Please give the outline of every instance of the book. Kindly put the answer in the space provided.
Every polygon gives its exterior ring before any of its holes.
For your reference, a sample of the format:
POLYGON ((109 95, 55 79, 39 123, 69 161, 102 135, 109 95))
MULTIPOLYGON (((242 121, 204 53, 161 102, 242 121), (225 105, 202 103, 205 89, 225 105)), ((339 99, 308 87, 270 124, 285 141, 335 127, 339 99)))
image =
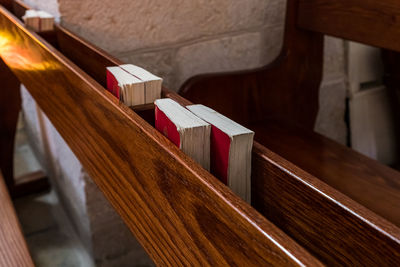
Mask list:
POLYGON ((37 13, 40 19, 40 30, 41 32, 48 31, 52 31, 54 28, 54 16, 44 11, 37 11, 37 13))
POLYGON ((192 105, 185 107, 198 117, 212 125, 211 134, 211 164, 210 168, 212 173, 231 188, 233 192, 249 203, 251 200, 251 160, 254 132, 246 128, 217 112, 203 105, 192 105))
POLYGON ((50 31, 54 29, 54 16, 44 11, 30 10, 26 10, 25 15, 21 18, 23 19, 26 26, 31 29, 37 32, 39 32, 50 31))
POLYGON ((144 82, 124 70, 118 66, 112 67, 107 67, 107 89, 128 106, 140 105, 145 103, 145 92, 144 82))
POLYGON ((156 76, 144 69, 131 64, 125 64, 119 66, 107 67, 107 89, 111 92, 128 106, 138 105, 152 103, 157 99, 161 98, 162 78, 156 76))
POLYGON ((25 14, 22 18, 27 28, 28 28, 34 31, 39 32, 40 30, 40 18, 36 10, 26 10, 25 14))
POLYGON ((153 103, 156 99, 160 99, 161 97, 161 91, 162 83, 163 79, 155 75, 140 67, 136 66, 132 64, 123 64, 125 65, 120 65, 121 68, 133 75, 144 82, 145 84, 145 103, 153 103))
POLYGON ((169 98, 159 99, 154 102, 155 106, 155 128, 162 133, 184 152, 207 170, 210 170, 210 138, 211 128, 210 124, 199 118, 176 102, 169 98))

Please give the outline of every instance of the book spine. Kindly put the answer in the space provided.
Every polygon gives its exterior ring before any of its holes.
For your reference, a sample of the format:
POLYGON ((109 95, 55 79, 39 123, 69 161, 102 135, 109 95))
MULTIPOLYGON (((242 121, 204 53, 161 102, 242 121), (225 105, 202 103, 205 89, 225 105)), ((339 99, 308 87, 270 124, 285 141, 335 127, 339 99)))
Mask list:
POLYGON ((109 91, 119 99, 120 99, 120 90, 117 79, 116 79, 112 73, 107 70, 106 79, 107 77, 107 87, 108 91, 109 91))
POLYGON ((165 136, 177 146, 181 149, 180 135, 175 124, 166 116, 164 112, 162 112, 156 105, 155 110, 155 128, 165 136))

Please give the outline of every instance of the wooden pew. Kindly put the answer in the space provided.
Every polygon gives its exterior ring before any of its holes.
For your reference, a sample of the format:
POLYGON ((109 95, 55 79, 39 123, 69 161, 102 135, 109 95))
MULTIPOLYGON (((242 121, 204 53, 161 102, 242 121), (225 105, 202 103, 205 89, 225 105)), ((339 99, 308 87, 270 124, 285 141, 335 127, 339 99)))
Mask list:
POLYGON ((0 266, 17 267, 29 267, 34 265, 25 240, 14 208, 6 187, 3 176, 0 171, 0 266))
MULTIPOLYGON (((337 262, 341 255, 346 255, 346 260, 341 259, 342 261, 350 264, 358 261, 361 256, 365 257, 365 249, 357 250, 349 241, 356 240, 360 243, 370 244, 371 248, 376 246, 377 236, 381 235, 379 229, 387 229, 387 225, 379 225, 379 219, 368 211, 364 214, 365 209, 357 204, 350 201, 344 196, 328 187, 310 175, 302 171, 262 146, 256 143, 254 147, 253 160, 253 185, 253 204, 263 215, 297 239, 303 239, 302 244, 328 262, 337 262), (325 237, 325 232, 334 231, 340 232, 344 236, 352 236, 348 240, 332 237, 325 237), (320 200, 312 201, 291 196, 297 190, 302 191, 311 198, 320 200), (363 219, 374 225, 372 229, 353 216, 362 214, 363 219), (306 218, 310 233, 304 235, 305 226, 300 223, 306 218), (313 210, 297 210, 298 205, 313 206, 313 210), (295 181, 299 178, 303 183, 308 183, 314 185, 313 189, 295 181), (335 198, 336 204, 345 205, 345 209, 331 203, 329 197, 335 198), (365 237, 359 235, 359 231, 369 232, 365 237), (320 218, 322 213, 329 214, 326 218, 320 218), (276 177, 270 178, 270 173, 277 173, 276 177), (283 194, 292 201, 284 201, 283 194), (368 235, 375 236, 375 240, 369 239, 368 235), (356 226, 352 223, 358 220, 360 224, 356 226), (281 185, 276 184, 276 180, 282 181, 281 185), (290 223, 287 225, 288 217, 290 217, 290 223), (314 237, 318 231, 318 239, 314 237), (346 242, 348 247, 343 247, 346 242), (342 222, 336 218, 341 218, 342 222), (347 209, 351 209, 350 213, 347 209)), ((100 84, 105 85, 105 66, 124 64, 122 62, 70 32, 64 28, 57 26, 57 33, 58 45, 63 53, 94 78, 96 77, 100 84), (91 57, 82 57, 86 54, 91 57)), ((163 88, 163 95, 174 99, 184 105, 188 105, 192 103, 163 88)), ((151 125, 154 112, 150 112, 150 119, 146 118, 151 125)), ((385 237, 381 236, 382 239, 395 237, 391 234, 385 237)), ((145 113, 141 112, 137 113, 141 115, 145 113)))
MULTIPOLYGON (((399 262, 400 232, 398 228, 259 144, 255 143, 253 155, 253 205, 265 218, 237 198, 224 186, 185 156, 137 115, 122 105, 103 88, 66 58, 34 34, 30 35, 14 18, 3 10, 0 25, 5 25, 19 36, 13 43, 20 39, 25 40, 24 47, 31 52, 29 57, 40 56, 44 62, 49 61, 61 69, 63 74, 50 68, 45 71, 14 70, 25 80, 29 90, 96 182, 132 231, 156 262, 186 262, 194 263, 206 258, 211 265, 219 258, 230 264, 235 262, 259 264, 264 261, 277 264, 296 263, 317 264, 316 260, 280 231, 270 225, 266 218, 272 221, 319 259, 330 264, 391 264, 399 262), (56 77, 68 84, 54 84, 52 88, 58 96, 49 97, 42 80, 56 77), (188 233, 197 238, 198 244, 189 243, 190 255, 182 259, 182 249, 188 250, 186 242, 172 242, 176 240, 184 240, 188 233), (276 242, 277 230, 284 238, 273 245, 260 237, 256 229, 262 229, 263 237, 272 237, 276 242), (168 233, 169 239, 165 239, 162 247, 154 232, 168 233), (79 129, 78 125, 89 127, 89 133, 70 131, 71 126, 79 129), (113 129, 118 129, 119 133, 127 131, 128 140, 120 140, 113 129), (220 253, 209 254, 210 242, 220 253), (99 142, 107 145, 107 154, 97 146, 99 142), (66 106, 69 112, 57 110, 58 105, 66 106), (163 211, 159 209, 160 205, 176 209, 163 211), (166 175, 159 170, 160 164, 167 171, 166 175), (271 254, 270 245, 280 261, 271 254), (190 202, 183 207, 178 206, 185 201, 190 202), (82 119, 78 122, 73 119, 75 115, 82 119), (160 223, 151 223, 150 217, 160 223), (252 256, 243 257, 243 251, 252 256), (230 231, 223 231, 228 224, 230 231), (128 157, 133 162, 125 162, 128 157), (134 153, 140 155, 136 160, 134 153), (231 258, 232 262, 227 262, 227 258, 231 258)), ((58 46, 61 52, 101 84, 105 81, 105 67, 122 63, 63 28, 58 26, 56 30, 58 46), (76 55, 91 53, 89 57, 80 57, 76 55)), ((184 104, 191 103, 179 96, 164 89, 163 95, 173 98, 184 104)), ((151 119, 138 112, 151 123, 151 119)))
POLYGON ((400 16, 400 3, 395 0, 372 1, 350 0, 288 0, 283 46, 280 55, 270 64, 259 69, 240 72, 199 75, 188 80, 180 89, 180 94, 195 103, 203 103, 245 124, 256 132, 255 139, 276 153, 393 223, 400 227, 400 173, 318 134, 313 131, 318 108, 318 93, 321 79, 322 65, 323 34, 331 35, 390 49, 400 51, 400 22, 396 18, 400 16), (227 101, 216 101, 223 96, 227 101))
POLYGON ((153 259, 159 264, 178 265, 194 264, 199 265, 249 264, 260 265, 320 265, 318 261, 275 226, 236 196, 207 172, 195 163, 130 109, 122 104, 95 81, 37 35, 30 32, 3 7, 0 12, 0 31, 6 40, 0 49, 0 55, 13 72, 26 87, 113 206, 153 259))
MULTIPOLYGON (((20 82, 10 70, 4 62, 4 61, 0 59, 0 82, 1 80, 3 90, 0 90, 0 112, 2 115, 0 118, 0 145, 0 169, 3 173, 6 184, 10 194, 13 198, 23 196, 27 194, 38 192, 49 189, 50 185, 45 174, 41 171, 26 174, 21 177, 14 177, 14 149, 15 137, 18 120, 19 112, 21 108, 20 87, 20 82)), ((2 4, 10 9, 14 7, 20 7, 21 12, 25 13, 27 6, 21 3, 15 5, 12 1, 0 0, 0 4, 2 4)))

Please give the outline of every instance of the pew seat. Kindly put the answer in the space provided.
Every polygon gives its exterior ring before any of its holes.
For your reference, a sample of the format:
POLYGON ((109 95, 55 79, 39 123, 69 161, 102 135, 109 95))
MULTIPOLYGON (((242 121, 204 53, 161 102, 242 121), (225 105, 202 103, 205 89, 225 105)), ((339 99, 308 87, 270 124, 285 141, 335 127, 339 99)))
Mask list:
POLYGON ((3 176, 0 171, 0 266, 15 267, 25 267, 34 266, 32 259, 28 250, 26 242, 22 233, 20 225, 10 197, 5 184, 3 176))
POLYGON ((269 120, 250 125, 250 128, 256 132, 255 140, 314 176, 366 207, 390 221, 400 227, 400 174, 399 172, 361 154, 351 149, 315 132, 303 128, 303 127, 277 120, 269 120))

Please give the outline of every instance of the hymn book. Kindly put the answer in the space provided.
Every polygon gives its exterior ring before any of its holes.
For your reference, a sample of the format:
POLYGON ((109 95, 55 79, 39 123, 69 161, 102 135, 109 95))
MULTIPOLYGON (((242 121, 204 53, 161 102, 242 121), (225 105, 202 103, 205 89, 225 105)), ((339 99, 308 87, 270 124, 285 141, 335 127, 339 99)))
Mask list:
POLYGON ((26 10, 25 15, 21 18, 23 19, 26 26, 36 32, 52 31, 54 28, 54 16, 44 11, 30 10, 26 10))
POLYGON ((120 67, 129 73, 135 76, 139 79, 144 82, 145 87, 144 94, 145 103, 153 103, 156 99, 160 99, 161 97, 162 78, 159 77, 151 73, 144 69, 139 67, 132 64, 123 64, 125 65, 120 65, 120 67))
POLYGON ((219 113, 203 105, 191 105, 186 107, 198 117, 212 125, 211 134, 210 152, 211 158, 211 173, 213 174, 232 189, 232 191, 249 203, 251 200, 251 156, 254 136, 254 132, 242 126, 219 113))
POLYGON ((128 106, 132 106, 152 103, 157 99, 161 98, 162 79, 142 68, 131 64, 125 64, 119 66, 107 67, 107 89, 128 106))
POLYGON ((207 170, 210 170, 210 138, 211 128, 210 124, 199 118, 176 102, 168 98, 156 100, 154 103, 155 105, 155 128, 162 133, 168 138, 186 154, 197 162, 207 170))
POLYGON ((107 67, 107 89, 128 106, 140 105, 145 103, 144 92, 145 88, 144 86, 144 82, 124 70, 118 66, 113 67, 107 67))

